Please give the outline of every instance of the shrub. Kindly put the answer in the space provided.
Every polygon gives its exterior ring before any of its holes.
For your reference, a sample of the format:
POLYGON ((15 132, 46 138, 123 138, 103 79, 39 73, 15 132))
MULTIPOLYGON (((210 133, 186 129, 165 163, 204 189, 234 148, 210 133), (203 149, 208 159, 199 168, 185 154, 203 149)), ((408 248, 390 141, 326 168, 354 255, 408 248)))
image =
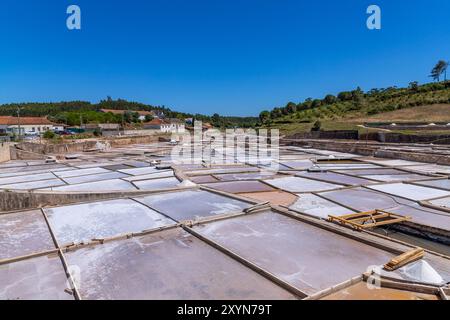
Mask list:
POLYGON ((320 131, 321 127, 321 123, 320 120, 317 120, 314 124, 312 128, 311 127, 311 131, 320 131))
POLYGON ((54 138, 56 134, 52 131, 49 130, 47 131, 43 134, 43 138, 48 139, 52 139, 54 138))
POLYGON ((97 128, 95 128, 93 132, 93 135, 97 137, 102 135, 101 129, 97 128))
POLYGON ((374 115, 380 113, 380 110, 376 108, 372 108, 367 111, 367 115, 374 115))

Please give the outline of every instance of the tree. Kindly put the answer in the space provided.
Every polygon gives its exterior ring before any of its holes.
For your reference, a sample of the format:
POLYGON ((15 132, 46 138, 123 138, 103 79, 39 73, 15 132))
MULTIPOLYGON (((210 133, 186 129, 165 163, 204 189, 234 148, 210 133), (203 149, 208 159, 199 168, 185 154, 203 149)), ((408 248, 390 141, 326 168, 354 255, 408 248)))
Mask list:
POLYGON ((259 115, 259 119, 261 123, 266 123, 270 118, 270 112, 266 110, 262 111, 259 115))
POLYGON ((353 100, 356 100, 360 98, 364 94, 361 88, 358 86, 356 89, 351 92, 353 100))
POLYGON ((215 112, 211 118, 212 125, 216 127, 220 126, 220 122, 221 118, 219 114, 216 113, 215 112))
POLYGON ((126 123, 135 123, 139 122, 139 113, 137 112, 127 110, 123 115, 123 118, 126 123))
POLYGON ((320 99, 316 99, 312 101, 312 105, 311 106, 312 108, 316 108, 321 106, 322 102, 320 99))
POLYGON ((282 112, 280 108, 277 107, 275 108, 271 111, 271 118, 276 119, 274 118, 278 118, 282 116, 282 112))
POLYGON ((47 131, 43 134, 43 138, 46 139, 53 139, 55 137, 55 133, 52 131, 49 130, 47 131))
POLYGON ((408 88, 413 91, 417 91, 419 86, 418 82, 416 81, 411 82, 409 83, 409 87, 408 88))
POLYGON ((305 99, 305 100, 303 104, 304 105, 306 109, 308 109, 312 108, 312 103, 313 99, 312 98, 309 98, 305 99))
POLYGON ((378 94, 381 90, 382 91, 383 90, 376 88, 374 88, 370 90, 369 89, 368 94, 373 96, 374 95, 378 94))
POLYGON ((314 124, 311 130, 312 131, 320 131, 321 127, 321 123, 320 120, 317 120, 314 124))
POLYGON ((440 77, 443 73, 444 75, 444 80, 446 80, 446 72, 449 64, 450 63, 442 60, 440 60, 434 67, 431 72, 431 73, 430 77, 434 78, 432 79, 438 82, 440 81, 440 77))
POLYGON ((447 62, 444 62, 444 66, 443 70, 444 76, 444 81, 447 81, 447 69, 449 65, 449 64, 448 60, 447 62))
POLYGON ((287 114, 293 113, 296 112, 297 108, 297 105, 293 102, 289 102, 285 107, 284 109, 286 110, 287 114))
POLYGON ((325 96, 324 101, 327 104, 331 104, 335 103, 337 99, 336 98, 334 95, 329 94, 325 96))
POLYGON ((344 92, 340 92, 338 95, 338 99, 342 101, 347 101, 352 99, 352 97, 353 97, 351 92, 345 91, 344 92))
POLYGON ((149 122, 153 120, 154 118, 152 115, 148 114, 146 115, 145 116, 145 122, 149 122))

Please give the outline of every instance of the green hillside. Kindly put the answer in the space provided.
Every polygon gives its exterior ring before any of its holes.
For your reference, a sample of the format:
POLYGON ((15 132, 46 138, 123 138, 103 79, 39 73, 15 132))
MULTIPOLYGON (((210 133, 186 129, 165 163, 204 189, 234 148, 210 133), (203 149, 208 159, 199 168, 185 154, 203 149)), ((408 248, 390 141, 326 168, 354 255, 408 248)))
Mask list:
MULTIPOLYGON (((337 96, 328 95, 321 99, 307 99, 300 103, 289 102, 286 106, 268 111, 261 112, 259 117, 261 122, 264 126, 278 128, 287 133, 310 131, 316 121, 320 121, 322 129, 328 130, 349 129, 361 129, 357 126, 379 115, 409 108, 411 120, 417 120, 413 112, 421 109, 416 107, 435 105, 439 104, 444 106, 450 103, 450 81, 444 81, 420 85, 416 82, 412 82, 407 88, 392 87, 379 89, 373 89, 365 93, 359 88, 351 91, 341 92, 337 96)), ((408 112, 403 112, 403 120, 407 121, 408 112)), ((442 122, 450 118, 443 112, 442 122)), ((434 121, 440 120, 434 112, 434 121)))
POLYGON ((205 122, 212 123, 215 127, 222 128, 245 127, 243 128, 255 127, 259 121, 258 117, 243 117, 221 116, 217 114, 211 116, 199 114, 191 114, 174 111, 164 106, 157 106, 149 105, 137 102, 132 102, 122 99, 115 100, 108 98, 96 104, 84 101, 53 102, 41 103, 13 103, 0 105, 0 116, 16 116, 19 108, 21 116, 39 117, 47 117, 52 121, 58 123, 65 123, 69 125, 80 125, 81 121, 85 124, 88 123, 120 123, 124 121, 128 123, 139 122, 136 115, 135 111, 154 111, 163 115, 167 118, 176 118, 183 120, 187 118, 191 118, 205 122), (128 110, 124 118, 119 114, 106 113, 100 112, 100 109, 128 110))

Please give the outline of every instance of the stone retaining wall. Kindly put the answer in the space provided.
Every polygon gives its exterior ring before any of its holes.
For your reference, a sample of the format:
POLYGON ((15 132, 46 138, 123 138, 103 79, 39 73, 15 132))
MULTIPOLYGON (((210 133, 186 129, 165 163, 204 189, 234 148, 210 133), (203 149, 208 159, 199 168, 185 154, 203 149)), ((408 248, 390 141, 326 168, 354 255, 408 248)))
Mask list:
MULTIPOLYGON (((154 193, 155 191, 144 190, 128 191, 115 191, 93 192, 68 192, 46 191, 22 191, 16 190, 12 191, 4 190, 0 192, 0 214, 3 212, 25 210, 49 206, 53 206, 98 200, 122 198, 123 197, 132 197, 154 193)), ((184 189, 186 188, 178 188, 178 190, 184 189)))
MULTIPOLYGON (((288 145, 299 146, 310 146, 317 149, 322 149, 340 152, 351 153, 367 156, 373 156, 383 158, 401 159, 404 160, 439 164, 446 165, 450 165, 450 156, 446 155, 424 153, 399 150, 390 150, 386 149, 387 144, 377 143, 368 143, 353 141, 320 140, 305 139, 297 140, 288 139, 283 142, 288 145)), ((392 145, 393 148, 396 145, 392 145)))

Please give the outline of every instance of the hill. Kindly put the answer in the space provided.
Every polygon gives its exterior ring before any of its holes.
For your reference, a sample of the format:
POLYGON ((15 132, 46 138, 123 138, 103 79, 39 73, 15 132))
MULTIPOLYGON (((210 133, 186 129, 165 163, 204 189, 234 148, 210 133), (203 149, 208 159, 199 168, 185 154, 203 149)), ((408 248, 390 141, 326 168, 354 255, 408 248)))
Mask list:
POLYGON ((52 121, 58 123, 64 123, 70 125, 80 125, 81 121, 84 123, 108 123, 137 122, 136 117, 128 115, 124 120, 120 114, 104 113, 99 109, 128 110, 132 114, 136 111, 155 111, 157 114, 167 118, 176 118, 183 120, 187 118, 191 118, 205 122, 211 123, 216 127, 225 128, 242 127, 246 128, 255 127, 259 121, 258 117, 243 117, 221 116, 217 114, 210 116, 199 114, 192 114, 174 111, 164 106, 157 106, 149 105, 137 102, 131 102, 123 99, 113 100, 109 97, 105 100, 103 100, 96 104, 84 101, 53 102, 43 103, 13 103, 0 105, 0 116, 17 116, 17 110, 20 109, 20 116, 37 117, 47 117, 52 121))
POLYGON ((0 115, 13 116, 17 115, 17 109, 20 108, 20 114, 23 116, 54 116, 62 112, 79 112, 98 111, 101 109, 126 110, 135 111, 149 111, 154 110, 162 112, 168 116, 187 115, 183 113, 173 111, 163 106, 157 106, 147 105, 142 103, 129 101, 123 99, 113 100, 109 97, 105 100, 101 100, 99 103, 95 104, 85 101, 50 102, 13 103, 0 105, 0 115))
POLYGON ((414 107, 392 111, 374 115, 365 117, 359 119, 355 119, 355 121, 364 122, 405 122, 409 121, 426 122, 450 122, 450 104, 436 104, 434 105, 429 105, 414 107))
POLYGON ((364 122, 377 121, 445 121, 450 120, 450 81, 446 81, 419 85, 414 81, 406 88, 393 87, 380 89, 373 89, 365 93, 359 88, 352 91, 341 92, 336 96, 328 95, 321 99, 307 99, 303 102, 297 103, 290 102, 284 107, 261 112, 260 119, 264 126, 278 128, 285 133, 305 132, 310 130, 316 121, 320 120, 322 129, 329 130, 354 129, 362 130, 357 126, 364 122))

